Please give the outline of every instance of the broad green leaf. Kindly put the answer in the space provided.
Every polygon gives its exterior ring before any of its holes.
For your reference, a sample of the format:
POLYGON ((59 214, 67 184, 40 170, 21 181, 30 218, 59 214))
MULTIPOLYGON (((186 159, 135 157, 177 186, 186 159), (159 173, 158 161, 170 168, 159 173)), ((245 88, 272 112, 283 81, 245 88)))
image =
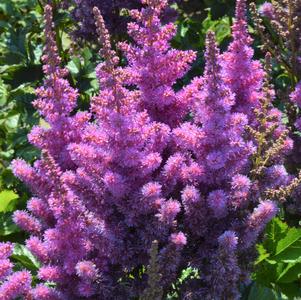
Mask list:
POLYGON ((280 273, 282 269, 278 269, 280 268, 284 265, 282 264, 270 264, 269 262, 265 261, 256 266, 256 271, 253 275, 253 276, 255 280, 263 285, 268 286, 272 283, 270 282, 275 282, 279 276, 280 273))
POLYGON ((299 239, 289 247, 281 253, 275 256, 274 259, 278 261, 282 260, 283 261, 289 263, 301 261, 301 239, 299 239))
POLYGON ((14 210, 15 206, 15 203, 18 198, 18 195, 14 192, 9 190, 5 190, 0 193, 0 212, 8 212, 14 210))
POLYGON ((14 98, 18 96, 20 96, 26 94, 31 94, 35 95, 35 89, 31 86, 28 84, 21 84, 16 88, 10 91, 10 97, 14 98))
POLYGON ((288 230, 288 226, 278 218, 274 218, 268 225, 266 229, 266 238, 264 242, 265 247, 269 253, 274 254, 276 251, 276 247, 279 240, 285 238, 286 234, 288 230))
POLYGON ((277 280, 277 282, 282 283, 288 283, 293 282, 299 279, 301 274, 301 263, 296 263, 298 264, 293 263, 292 264, 288 264, 288 265, 279 276, 277 280))
POLYGON ((282 253, 290 247, 294 245, 297 241, 301 239, 301 229, 293 228, 291 228, 287 233, 285 237, 278 242, 277 244, 275 256, 276 256, 282 253))
POLYGON ((228 17, 224 17, 226 18, 223 18, 216 23, 216 25, 215 29, 217 41, 219 44, 223 42, 224 39, 231 36, 231 31, 228 17))
POLYGON ((38 148, 33 147, 30 145, 23 147, 20 149, 16 150, 16 156, 19 157, 20 157, 27 161, 31 161, 38 158, 40 154, 40 150, 36 149, 38 148))
POLYGON ((79 74, 79 73, 81 69, 81 65, 80 58, 76 57, 74 57, 67 65, 67 67, 71 73, 76 75, 79 74))

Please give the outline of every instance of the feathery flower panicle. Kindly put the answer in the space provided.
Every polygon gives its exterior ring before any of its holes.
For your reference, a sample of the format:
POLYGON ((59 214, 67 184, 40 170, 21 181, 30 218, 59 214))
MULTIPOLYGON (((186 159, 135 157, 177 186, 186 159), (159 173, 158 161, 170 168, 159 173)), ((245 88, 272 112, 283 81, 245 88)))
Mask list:
POLYGON ((54 289, 47 286, 43 284, 38 284, 33 290, 32 288, 31 294, 30 294, 34 300, 63 300, 64 298, 61 294, 54 289))
POLYGON ((5 259, 7 258, 12 254, 13 250, 13 245, 11 243, 7 242, 8 243, 1 242, 0 245, 0 259, 5 259))
POLYGON ((76 107, 77 91, 72 89, 67 81, 63 79, 67 74, 67 69, 60 67, 61 60, 59 56, 55 40, 55 35, 53 31, 52 14, 52 10, 49 5, 45 7, 45 29, 46 45, 44 49, 44 53, 42 60, 44 64, 43 68, 44 72, 47 77, 45 81, 45 87, 38 88, 37 91, 38 99, 34 101, 34 105, 39 111, 41 115, 45 117, 47 121, 55 123, 58 117, 64 115, 66 116, 76 107))
POLYGON ((28 214, 27 212, 23 211, 15 211, 14 214, 14 218, 13 216, 14 221, 18 226, 24 230, 34 234, 38 234, 42 229, 42 227, 39 221, 35 218, 28 214))
POLYGON ((92 281, 96 279, 97 273, 96 267, 94 263, 90 261, 81 261, 83 262, 79 262, 76 266, 76 268, 78 276, 88 281, 92 281))
POLYGON ((219 283, 211 287, 210 293, 214 299, 222 299, 225 295, 229 299, 239 299, 240 295, 237 290, 236 285, 240 275, 241 270, 238 266, 237 256, 236 256, 235 252, 237 248, 238 240, 235 232, 231 231, 225 231, 218 239, 219 247, 217 253, 216 259, 213 263, 213 270, 211 270, 211 277, 210 275, 205 279, 209 280, 211 278, 219 283))
POLYGON ((243 247, 245 247, 246 248, 255 243, 257 238, 259 234, 267 223, 277 214, 278 210, 276 203, 275 203, 271 201, 267 200, 260 203, 249 216, 246 223, 247 226, 243 235, 242 242, 243 240, 243 247))
POLYGON ((147 288, 144 290, 142 296, 138 299, 142 300, 146 300, 161 299, 163 298, 163 291, 162 287, 161 282, 162 275, 159 273, 158 254, 158 241, 153 241, 150 251, 150 259, 148 269, 147 267, 148 279, 147 288))
POLYGON ((0 287, 0 299, 7 300, 15 299, 19 297, 25 296, 29 294, 31 286, 31 276, 29 272, 25 271, 18 271, 9 276, 2 284, 0 287))
POLYGON ((259 102, 262 97, 261 89, 264 78, 264 72, 260 64, 260 62, 252 59, 254 52, 251 46, 252 40, 248 32, 246 14, 246 0, 237 0, 236 7, 235 21, 232 27, 232 32, 233 40, 229 46, 228 50, 222 55, 223 77, 231 92, 235 94, 235 103, 232 108, 233 111, 245 113, 251 122, 252 120, 253 110, 259 106, 259 102))
POLYGON ((237 174, 238 175, 234 175, 231 181, 231 191, 232 191, 231 195, 232 201, 231 200, 231 205, 236 208, 240 207, 241 208, 245 206, 248 202, 250 189, 252 184, 250 179, 246 176, 245 175, 237 174))
POLYGON ((192 146, 189 150, 192 151, 202 169, 204 174, 200 179, 209 184, 218 184, 228 181, 238 172, 244 168, 250 155, 254 151, 252 143, 243 140, 242 135, 244 128, 248 121, 247 117, 241 113, 232 113, 231 109, 235 102, 234 96, 230 90, 225 84, 221 75, 222 70, 220 62, 219 50, 216 44, 214 34, 209 32, 207 37, 205 58, 206 58, 205 74, 202 79, 203 83, 198 91, 194 96, 195 124, 201 124, 201 126, 195 126, 185 135, 187 126, 174 130, 175 134, 175 144, 181 148, 181 144, 190 145, 189 140, 185 139, 182 143, 181 137, 191 135, 195 137, 192 146))
POLYGON ((265 2, 260 6, 259 11, 259 13, 263 16, 269 18, 269 19, 273 19, 275 16, 275 10, 273 4, 269 2, 265 2))
POLYGON ((1 281, 6 278, 6 277, 12 273, 12 269, 13 265, 8 259, 0 259, 0 281, 1 281))
POLYGON ((44 65, 43 69, 46 76, 43 86, 36 90, 38 98, 32 103, 37 108, 41 115, 49 124, 51 128, 44 128, 40 126, 35 126, 29 135, 29 141, 34 145, 40 149, 46 150, 65 167, 69 168, 72 164, 66 146, 70 142, 80 140, 79 130, 90 118, 89 114, 78 112, 74 117, 70 117, 70 113, 74 110, 77 104, 78 93, 77 90, 73 89, 65 78, 68 73, 67 69, 60 67, 61 60, 59 56, 58 49, 55 42, 55 35, 53 30, 52 13, 52 9, 49 5, 45 5, 45 29, 46 45, 44 50, 44 54, 42 58, 44 65))
POLYGON ((133 84, 137 86, 141 93, 142 107, 147 109, 152 120, 161 122, 173 126, 179 123, 187 112, 189 107, 188 98, 183 96, 182 93, 176 93, 172 88, 177 79, 181 78, 188 70, 190 65, 196 57, 194 51, 184 51, 172 49, 169 42, 176 33, 176 28, 174 24, 170 23, 162 26, 160 20, 160 16, 167 5, 167 1, 145 1, 141 2, 148 5, 146 8, 142 8, 141 11, 133 10, 130 15, 137 21, 128 24, 128 32, 135 42, 135 44, 130 44, 125 42, 118 44, 128 60, 129 64, 127 71, 130 75, 128 84, 133 84))

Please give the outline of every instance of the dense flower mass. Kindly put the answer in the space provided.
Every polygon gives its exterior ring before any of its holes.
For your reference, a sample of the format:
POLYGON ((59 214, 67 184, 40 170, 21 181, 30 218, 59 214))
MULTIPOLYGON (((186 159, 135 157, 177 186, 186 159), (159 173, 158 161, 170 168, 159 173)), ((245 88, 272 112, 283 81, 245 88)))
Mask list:
POLYGON ((42 262, 34 284, 30 285, 31 275, 24 271, 14 272, 8 258, 11 252, 9 244, 0 245, 0 258, 3 262, 0 268, 0 278, 5 278, 0 288, 0 294, 10 299, 25 295, 31 299, 137 299, 148 287, 148 278, 145 268, 149 261, 153 241, 157 241, 158 251, 157 263, 161 278, 160 284, 165 297, 185 267, 198 268, 200 275, 183 283, 183 299, 239 299, 238 288, 248 277, 255 244, 265 226, 278 211, 275 199, 267 199, 265 190, 289 184, 291 178, 281 164, 284 155, 291 146, 281 122, 281 112, 272 108, 273 92, 267 81, 267 72, 258 61, 253 60, 246 20, 246 1, 237 0, 236 19, 233 28, 233 40, 228 50, 220 55, 213 32, 207 34, 205 58, 206 62, 204 75, 178 91, 174 91, 173 86, 188 70, 195 57, 195 52, 172 49, 170 42, 176 31, 175 25, 169 23, 162 25, 160 19, 168 4, 168 0, 143 0, 141 10, 131 10, 131 16, 136 20, 128 25, 128 32, 133 42, 118 44, 129 63, 124 67, 120 67, 119 58, 112 48, 105 22, 98 8, 93 8, 103 61, 98 66, 96 72, 100 85, 100 93, 91 99, 90 112, 76 112, 77 91, 66 81, 67 71, 61 67, 52 26, 52 8, 45 6, 46 29, 46 45, 43 59, 46 78, 42 87, 37 90, 37 99, 34 103, 40 114, 49 123, 49 128, 35 127, 29 135, 30 141, 43 152, 32 167, 19 158, 12 165, 14 174, 30 187, 33 197, 29 200, 26 211, 15 211, 14 222, 30 234, 25 246, 42 262), (258 110, 265 111, 268 118, 259 114, 258 110))

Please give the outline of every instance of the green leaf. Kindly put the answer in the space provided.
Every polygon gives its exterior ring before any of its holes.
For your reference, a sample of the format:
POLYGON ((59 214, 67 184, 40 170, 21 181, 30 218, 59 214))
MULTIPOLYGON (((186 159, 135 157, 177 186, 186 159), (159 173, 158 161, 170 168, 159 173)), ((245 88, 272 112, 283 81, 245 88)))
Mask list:
POLYGON ((8 117, 5 121, 5 126, 8 131, 10 131, 14 129, 18 126, 20 115, 20 114, 16 113, 18 114, 14 114, 8 117))
POLYGON ((251 288, 248 296, 247 300, 270 300, 277 300, 279 299, 276 292, 271 289, 261 285, 257 283, 254 283, 251 288))
POLYGON ((7 151, 0 151, 0 158, 8 160, 9 159, 11 159, 13 154, 14 154, 14 150, 12 149, 11 149, 7 151))
POLYGON ((264 242, 265 247, 269 253, 273 254, 275 253, 277 244, 279 240, 285 238, 286 234, 288 230, 288 226, 278 218, 274 218, 268 225, 266 229, 266 238, 264 242))
POLYGON ((85 48, 82 55, 83 55, 85 65, 87 65, 92 57, 92 54, 89 48, 85 48))
POLYGON ((299 262, 301 262, 301 239, 299 239, 289 247, 281 253, 274 257, 275 260, 280 261, 280 260, 288 263, 299 262))
POLYGON ((291 247, 297 242, 301 239, 301 229, 293 228, 292 228, 287 232, 286 236, 277 243, 276 251, 275 256, 276 256, 282 253, 287 250, 291 247))
POLYGON ((292 264, 288 264, 288 265, 279 276, 277 279, 277 282, 282 283, 289 283, 298 280, 301 274, 301 263, 296 263, 298 264, 293 263, 292 264))
POLYGON ((301 287, 299 283, 297 282, 294 282, 290 283, 278 283, 278 285, 280 288, 282 293, 286 295, 289 299, 300 300, 301 291, 301 287))
POLYGON ((5 190, 0 193, 0 212, 9 212, 14 210, 16 201, 19 197, 15 192, 9 190, 5 190))
POLYGON ((6 104, 8 96, 8 92, 6 86, 1 78, 0 79, 0 106, 2 106, 6 104))
POLYGON ((0 213, 0 236, 6 236, 14 233, 19 231, 19 229, 14 223, 12 220, 11 215, 9 214, 0 213))
POLYGON ((14 249, 13 253, 11 257, 12 259, 22 264, 25 268, 29 270, 36 271, 40 266, 40 264, 33 254, 23 245, 16 243, 14 245, 14 249))
POLYGON ((255 263, 255 265, 259 264, 260 263, 266 259, 270 256, 270 252, 269 254, 262 244, 260 244, 256 246, 257 250, 259 255, 255 263))
POLYGON ((76 75, 79 74, 81 68, 81 64, 80 59, 81 58, 75 57, 67 64, 67 67, 71 73, 76 75))
POLYGON ((70 38, 70 37, 67 33, 63 32, 62 33, 61 39, 62 43, 62 47, 64 51, 67 50, 69 50, 71 45, 72 41, 70 38))

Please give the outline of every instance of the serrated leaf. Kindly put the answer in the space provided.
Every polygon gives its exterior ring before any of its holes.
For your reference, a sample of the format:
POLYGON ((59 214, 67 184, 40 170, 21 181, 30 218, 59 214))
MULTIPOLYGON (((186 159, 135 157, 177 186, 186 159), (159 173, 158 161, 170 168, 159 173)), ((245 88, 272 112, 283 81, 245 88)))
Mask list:
POLYGON ((20 85, 16 88, 10 91, 10 97, 14 98, 21 95, 26 94, 31 94, 35 95, 35 89, 31 86, 30 85, 25 83, 20 85))
POLYGON ((259 255, 256 261, 255 260, 255 265, 259 264, 260 263, 266 259, 270 256, 270 252, 269 254, 262 244, 260 244, 256 246, 257 250, 259 255))
POLYGON ((264 242, 265 247, 269 253, 273 254, 275 253, 277 244, 279 240, 285 238, 286 234, 288 230, 288 226, 278 218, 274 218, 268 225, 266 229, 266 238, 264 242))
POLYGON ((296 262, 300 261, 301 263, 301 239, 299 239, 289 247, 281 253, 277 255, 273 258, 278 261, 281 260, 288 263, 296 262))
POLYGON ((12 148, 11 150, 5 151, 0 151, 0 158, 8 160, 9 159, 11 159, 13 154, 14 154, 14 150, 12 148))
POLYGON ((301 239, 301 229, 293 228, 292 228, 287 232, 286 236, 277 243, 275 256, 276 256, 282 253, 292 246, 298 241, 301 239))

